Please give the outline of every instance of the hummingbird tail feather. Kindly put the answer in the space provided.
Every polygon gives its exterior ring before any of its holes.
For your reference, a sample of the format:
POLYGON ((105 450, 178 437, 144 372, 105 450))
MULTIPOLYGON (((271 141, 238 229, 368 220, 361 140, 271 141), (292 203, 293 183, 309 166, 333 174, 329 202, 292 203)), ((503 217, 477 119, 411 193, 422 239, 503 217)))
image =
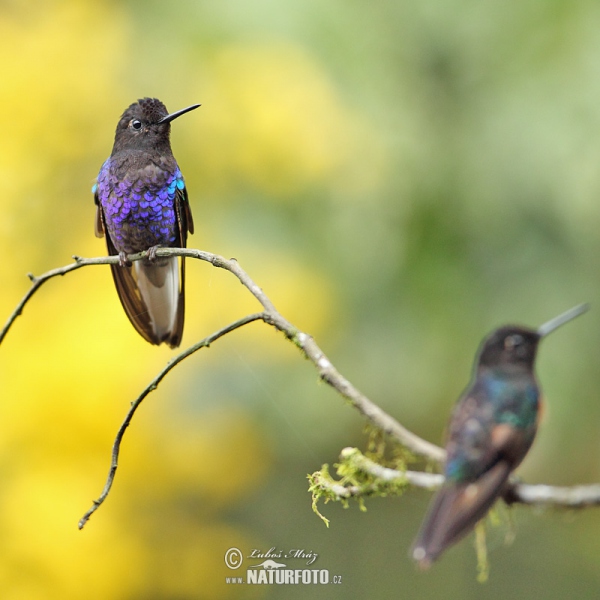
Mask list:
POLYGON ((173 257, 160 264, 147 264, 143 261, 134 262, 134 271, 142 302, 146 305, 152 332, 152 337, 160 342, 168 340, 172 337, 176 325, 180 290, 178 257, 173 257))
POLYGON ((110 265, 116 288, 123 307, 130 321, 141 336, 149 342, 156 345, 166 342, 171 347, 178 347, 182 338, 184 301, 177 256, 165 260, 158 264, 148 264, 138 260, 131 266, 110 265))
POLYGON ((423 525, 411 550, 412 557, 418 564, 421 569, 427 569, 442 552, 468 534, 478 521, 483 518, 498 497, 510 474, 510 465, 505 461, 500 461, 473 483, 446 484, 435 496, 423 525))

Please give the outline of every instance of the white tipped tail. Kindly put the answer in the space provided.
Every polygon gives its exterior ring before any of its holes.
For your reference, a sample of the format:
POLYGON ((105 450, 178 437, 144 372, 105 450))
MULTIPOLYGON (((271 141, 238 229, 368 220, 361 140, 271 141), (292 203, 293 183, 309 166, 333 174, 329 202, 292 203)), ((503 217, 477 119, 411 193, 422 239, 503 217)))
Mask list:
POLYGON ((177 323, 177 316, 179 305, 180 285, 179 268, 177 256, 165 260, 164 264, 147 264, 142 261, 137 261, 133 265, 138 288, 143 302, 147 308, 149 322, 154 338, 161 341, 169 339, 174 333, 177 323))

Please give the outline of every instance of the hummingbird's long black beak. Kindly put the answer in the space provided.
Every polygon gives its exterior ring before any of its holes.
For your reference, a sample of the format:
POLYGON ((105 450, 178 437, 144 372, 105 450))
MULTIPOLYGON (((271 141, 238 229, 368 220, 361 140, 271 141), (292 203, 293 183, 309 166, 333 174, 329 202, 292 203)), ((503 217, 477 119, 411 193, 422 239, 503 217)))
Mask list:
POLYGON ((561 314, 540 326, 537 331, 540 337, 544 337, 562 325, 568 322, 589 310, 590 306, 589 304, 581 304, 561 314))
POLYGON ((182 115, 201 106, 201 104, 195 104, 188 107, 175 112, 168 115, 159 120, 158 124, 168 123, 182 115))

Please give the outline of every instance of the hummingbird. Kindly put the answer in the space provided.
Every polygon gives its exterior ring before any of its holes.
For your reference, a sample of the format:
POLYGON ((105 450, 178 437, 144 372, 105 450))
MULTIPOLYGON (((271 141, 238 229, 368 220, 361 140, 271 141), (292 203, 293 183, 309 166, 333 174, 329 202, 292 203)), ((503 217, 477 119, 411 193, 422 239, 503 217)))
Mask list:
POLYGON ((193 221, 184 179, 172 152, 170 141, 170 122, 201 105, 195 104, 170 114, 163 103, 155 98, 144 98, 133 103, 124 111, 117 124, 114 143, 110 157, 103 164, 92 190, 96 206, 95 232, 97 237, 105 236, 109 255, 119 255, 119 264, 111 265, 112 276, 122 305, 130 321, 141 336, 150 343, 158 345, 164 342, 173 348, 180 346, 184 322, 185 259, 176 257, 158 258, 155 251, 160 247, 185 247, 188 233, 193 233, 193 221), (127 254, 149 251, 148 257, 132 264, 127 259, 127 254))
POLYGON ((427 569, 439 555, 471 531, 479 520, 483 518, 498 497, 502 495, 509 477, 528 452, 535 437, 542 405, 541 391, 534 370, 539 341, 560 326, 587 311, 589 306, 584 304, 575 307, 547 322, 535 330, 519 326, 505 326, 497 329, 484 339, 477 354, 471 382, 455 406, 447 429, 445 482, 433 499, 424 522, 412 547, 412 557, 422 569, 427 569))

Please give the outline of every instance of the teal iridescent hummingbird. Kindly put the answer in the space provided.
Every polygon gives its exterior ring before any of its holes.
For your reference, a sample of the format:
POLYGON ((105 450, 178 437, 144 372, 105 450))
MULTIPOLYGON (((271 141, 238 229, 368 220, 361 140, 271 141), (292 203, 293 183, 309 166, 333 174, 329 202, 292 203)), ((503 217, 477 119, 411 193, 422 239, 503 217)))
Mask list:
POLYGON ((166 343, 173 348, 179 346, 182 337, 184 320, 184 306, 185 260, 176 257, 157 258, 155 254, 158 247, 185 247, 188 232, 193 233, 193 223, 185 182, 170 147, 170 122, 201 105, 197 104, 169 114, 164 104, 156 98, 143 98, 132 104, 124 111, 117 125, 112 153, 102 166, 92 190, 97 208, 95 230, 98 237, 105 235, 109 254, 119 256, 119 265, 111 265, 114 282, 123 307, 132 324, 141 336, 152 344, 166 343), (149 257, 130 264, 127 260, 127 254, 150 250, 149 257))
POLYGON ((445 482, 434 498, 412 549, 412 557, 424 570, 447 548, 465 536, 487 512, 504 490, 510 474, 521 462, 532 445, 537 429, 542 401, 540 388, 533 370, 539 341, 560 326, 587 311, 589 305, 580 305, 558 316, 535 330, 517 326, 506 326, 493 331, 481 344, 475 363, 472 381, 456 405, 449 423, 446 447, 445 482))

